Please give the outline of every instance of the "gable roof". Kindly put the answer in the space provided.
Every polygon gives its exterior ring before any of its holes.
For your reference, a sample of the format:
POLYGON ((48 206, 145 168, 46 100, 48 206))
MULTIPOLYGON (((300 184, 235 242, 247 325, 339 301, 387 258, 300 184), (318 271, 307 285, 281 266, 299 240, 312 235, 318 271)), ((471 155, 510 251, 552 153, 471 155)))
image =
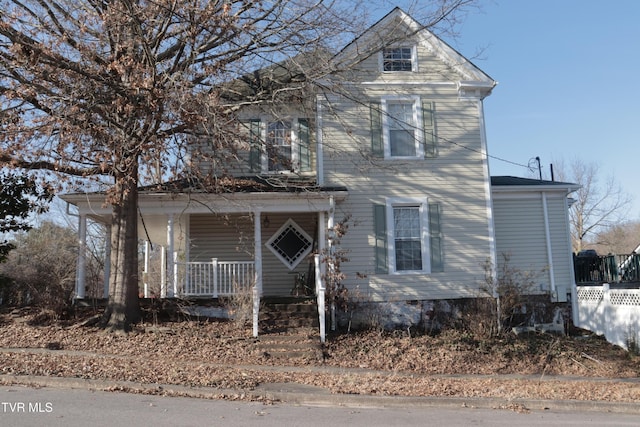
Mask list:
POLYGON ((367 57, 375 53, 385 46, 401 41, 400 39, 387 38, 398 23, 403 23, 409 29, 410 34, 414 34, 419 42, 460 75, 460 84, 468 86, 472 84, 490 89, 497 85, 496 81, 457 51, 400 8, 396 6, 394 9, 366 30, 347 45, 333 59, 337 61, 347 61, 354 58, 367 57))

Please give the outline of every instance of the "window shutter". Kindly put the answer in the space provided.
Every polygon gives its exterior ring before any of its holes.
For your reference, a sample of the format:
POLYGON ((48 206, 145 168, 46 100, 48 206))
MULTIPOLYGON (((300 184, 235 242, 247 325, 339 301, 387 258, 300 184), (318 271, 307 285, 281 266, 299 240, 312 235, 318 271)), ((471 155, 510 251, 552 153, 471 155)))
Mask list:
POLYGON ((430 240, 430 248, 431 270, 433 272, 444 272, 444 257, 442 237, 441 231, 440 214, 440 203, 429 203, 428 206, 429 226, 430 240))
POLYGON ((309 119, 303 118, 305 119, 300 118, 298 121, 298 133, 299 155, 300 171, 303 172, 312 171, 311 162, 310 137, 309 119))
POLYGON ((434 108, 434 103, 430 101, 423 101, 422 104, 424 134, 424 153, 426 158, 433 158, 437 157, 437 148, 435 131, 434 108))
POLYGON ((249 132, 249 141, 250 145, 249 158, 249 166, 251 172, 261 172, 261 162, 262 164, 261 155, 261 123, 259 119, 251 119, 249 125, 250 125, 249 132))
POLYGON ((375 273, 385 274, 388 273, 387 246, 386 217, 386 206, 375 204, 373 206, 374 211, 373 214, 375 246, 375 273))
POLYGON ((371 136, 372 155, 378 157, 384 157, 384 149, 382 133, 382 113, 381 104, 378 102, 371 102, 370 105, 371 136))

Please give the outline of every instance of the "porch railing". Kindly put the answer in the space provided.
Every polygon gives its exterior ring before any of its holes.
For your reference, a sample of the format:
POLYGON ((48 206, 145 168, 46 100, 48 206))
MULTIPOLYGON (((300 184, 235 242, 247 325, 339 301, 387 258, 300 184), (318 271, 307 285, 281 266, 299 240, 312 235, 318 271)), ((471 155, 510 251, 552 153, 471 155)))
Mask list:
POLYGON ((574 266, 576 283, 580 284, 593 283, 621 283, 640 282, 640 254, 634 253, 630 254, 623 254, 600 256, 579 256, 574 259, 574 266))
POLYGON ((220 261, 215 258, 208 262, 176 262, 178 282, 182 286, 178 286, 179 293, 183 296, 219 297, 237 294, 244 291, 248 292, 253 285, 255 280, 254 273, 254 261, 220 261))

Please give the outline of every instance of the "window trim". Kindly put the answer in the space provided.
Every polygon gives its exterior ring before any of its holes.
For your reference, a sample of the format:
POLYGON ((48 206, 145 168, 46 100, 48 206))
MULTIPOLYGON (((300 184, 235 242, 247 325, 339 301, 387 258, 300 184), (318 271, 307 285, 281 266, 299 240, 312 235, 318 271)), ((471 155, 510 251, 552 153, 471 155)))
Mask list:
POLYGON ((277 118, 264 116, 260 118, 260 140, 262 141, 260 161, 261 173, 272 175, 298 173, 300 172, 300 160, 299 156, 300 144, 298 132, 298 120, 302 117, 295 117, 277 118), (266 146, 268 139, 268 134, 269 124, 280 122, 288 123, 290 127, 291 149, 291 160, 292 169, 278 170, 269 170, 269 159, 267 153, 266 146))
POLYGON ((414 73, 418 71, 417 51, 417 47, 415 44, 409 45, 403 44, 405 45, 398 45, 384 46, 379 53, 379 68, 382 73, 393 73, 391 74, 400 73, 414 73), (407 48, 411 49, 411 71, 406 71, 384 70, 384 56, 385 50, 390 49, 402 49, 407 48))
POLYGON ((386 216, 387 238, 388 273, 401 275, 410 274, 427 274, 431 273, 431 267, 429 231, 428 202, 428 198, 424 197, 417 198, 409 197, 396 197, 392 198, 386 198, 386 216), (420 222, 422 270, 405 270, 397 271, 396 266, 395 238, 394 215, 394 207, 419 207, 420 222))
POLYGON ((384 159, 398 159, 402 160, 413 159, 424 159, 424 133, 423 116, 421 100, 420 96, 383 96, 381 99, 382 121, 382 134, 384 153, 384 159), (388 105, 391 103, 412 103, 415 150, 415 156, 391 156, 391 149, 390 124, 391 119, 388 105))

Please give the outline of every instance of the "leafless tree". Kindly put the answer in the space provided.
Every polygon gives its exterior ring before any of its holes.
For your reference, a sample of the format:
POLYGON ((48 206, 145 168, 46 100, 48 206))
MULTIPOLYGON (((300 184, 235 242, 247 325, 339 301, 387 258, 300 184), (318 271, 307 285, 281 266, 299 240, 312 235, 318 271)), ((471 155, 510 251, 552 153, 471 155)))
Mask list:
POLYGON ((625 221, 608 227, 597 233, 593 239, 590 239, 589 246, 592 247, 602 254, 631 254, 640 244, 640 221, 625 221))
POLYGON ((598 165, 594 163, 586 163, 578 159, 574 159, 567 169, 561 163, 556 163, 557 177, 560 181, 567 181, 581 185, 580 189, 573 194, 575 201, 570 210, 570 214, 572 246, 575 252, 582 250, 585 243, 589 236, 593 236, 604 228, 611 227, 624 221, 631 203, 630 197, 615 180, 612 175, 602 179, 598 165))
MULTIPOLYGON (((321 90, 317 83, 337 70, 330 60, 333 49, 363 31, 368 3, 318 0, 0 0, 0 161, 4 166, 45 170, 69 178, 62 185, 87 191, 106 188, 106 202, 112 206, 111 237, 110 295, 104 321, 110 329, 121 330, 139 320, 137 248, 137 203, 139 186, 180 176, 195 153, 186 147, 195 140, 206 143, 214 177, 225 172, 225 168, 244 144, 236 115, 238 104, 282 102, 292 95, 291 86, 300 96, 310 89, 321 90)), ((473 4, 475 0, 435 0, 419 4, 433 15, 424 25, 455 22, 456 11, 473 4)))

